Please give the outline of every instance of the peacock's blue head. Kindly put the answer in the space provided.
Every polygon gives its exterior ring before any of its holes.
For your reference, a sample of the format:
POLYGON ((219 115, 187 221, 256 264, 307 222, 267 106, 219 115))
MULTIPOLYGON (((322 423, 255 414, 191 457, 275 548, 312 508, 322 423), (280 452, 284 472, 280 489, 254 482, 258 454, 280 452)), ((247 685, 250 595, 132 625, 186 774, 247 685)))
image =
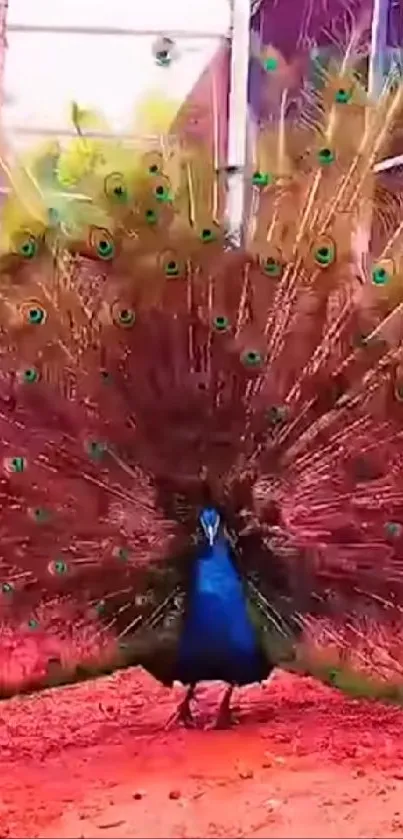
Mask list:
POLYGON ((201 526, 210 546, 213 546, 218 536, 221 522, 220 516, 217 510, 210 507, 206 507, 200 512, 199 521, 201 526))

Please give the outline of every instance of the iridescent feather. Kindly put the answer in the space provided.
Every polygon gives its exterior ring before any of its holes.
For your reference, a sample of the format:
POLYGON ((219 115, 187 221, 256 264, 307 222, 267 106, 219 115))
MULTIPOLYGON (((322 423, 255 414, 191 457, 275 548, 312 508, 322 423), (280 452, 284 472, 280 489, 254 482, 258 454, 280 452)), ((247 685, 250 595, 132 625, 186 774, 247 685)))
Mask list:
POLYGON ((389 681, 401 679, 401 654, 393 649, 392 628, 401 622, 403 511, 401 410, 403 400, 400 196, 373 173, 402 117, 403 88, 386 91, 377 104, 368 101, 349 63, 327 69, 318 98, 307 104, 305 120, 296 126, 281 109, 277 125, 263 126, 250 169, 246 249, 228 250, 225 239, 222 167, 188 138, 166 135, 159 150, 145 142, 136 156, 121 141, 73 186, 87 198, 88 216, 80 218, 82 237, 57 229, 56 245, 28 255, 18 251, 18 262, 4 263, 0 279, 0 436, 2 449, 1 522, 4 621, 34 623, 41 633, 56 634, 43 608, 58 597, 56 613, 74 609, 93 629, 94 638, 126 643, 126 657, 169 679, 178 642, 201 509, 217 509, 248 595, 250 615, 271 665, 341 663, 389 681), (382 664, 370 660, 364 637, 377 630, 386 636, 382 664), (374 234, 370 260, 361 242, 371 221, 374 234), (118 181, 125 198, 105 189, 109 178, 118 181), (92 210, 101 212, 102 224, 93 223, 92 210))

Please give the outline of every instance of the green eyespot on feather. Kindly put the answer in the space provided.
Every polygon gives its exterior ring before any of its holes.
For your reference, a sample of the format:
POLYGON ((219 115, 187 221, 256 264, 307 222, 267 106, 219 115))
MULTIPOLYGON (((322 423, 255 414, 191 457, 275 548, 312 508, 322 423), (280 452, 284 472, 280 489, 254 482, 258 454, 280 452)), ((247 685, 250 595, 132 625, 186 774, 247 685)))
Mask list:
POLYGON ((274 259, 273 257, 269 257, 264 261, 262 265, 264 273, 269 277, 278 278, 282 276, 283 268, 282 263, 278 260, 274 259))
POLYGON ((27 461, 24 457, 18 456, 13 457, 4 459, 3 464, 5 469, 8 473, 21 474, 26 471, 27 465, 27 461))
POLYGON ((120 203, 124 203, 127 201, 128 195, 127 191, 124 187, 120 186, 115 186, 113 190, 113 198, 120 203))
POLYGON ((113 553, 114 558, 122 562, 126 562, 128 561, 130 556, 130 552, 128 548, 124 547, 118 547, 114 548, 113 553))
POLYGON ((279 63, 278 58, 274 57, 276 56, 272 56, 263 61, 263 66, 267 73, 274 72, 278 69, 279 63))
POLYGON ((228 318, 222 315, 217 315, 213 321, 213 328, 218 332, 226 332, 229 328, 230 324, 228 318))
POLYGON ((263 172, 256 170, 252 176, 252 185, 259 188, 264 188, 268 186, 273 183, 273 179, 271 174, 267 172, 263 172))
POLYGON ((249 349, 244 352, 241 357, 242 362, 246 367, 251 368, 257 368, 261 366, 263 362, 263 358, 262 354, 258 351, 253 349, 249 349))
POLYGON ((117 317, 118 324, 123 327, 128 328, 134 325, 136 318, 135 312, 131 309, 123 308, 119 310, 117 317))
POLYGON ((331 164, 335 161, 335 156, 333 151, 329 147, 325 147, 320 149, 317 156, 319 164, 322 166, 327 166, 331 164))
POLYGON ((38 244, 36 239, 32 236, 28 236, 21 240, 18 245, 17 252, 23 259, 28 261, 33 259, 37 255, 38 251, 38 244))
POLYGON ((106 369, 102 369, 101 371, 100 369, 100 375, 102 382, 106 384, 110 384, 112 381, 112 377, 110 373, 106 369))
POLYGON ((118 172, 114 172, 106 177, 104 183, 104 190, 105 194, 108 198, 116 203, 122 204, 127 202, 128 198, 128 191, 125 180, 122 174, 118 172))
POLYGON ((104 442, 95 440, 87 440, 84 445, 86 451, 89 457, 93 460, 97 462, 101 461, 105 454, 106 450, 106 445, 104 442))
POLYGON ((68 564, 61 558, 51 561, 48 565, 48 572, 54 576, 65 576, 69 571, 68 564))
POLYGON ((200 236, 200 240, 205 244, 210 243, 216 240, 216 236, 215 231, 209 228, 205 228, 201 231, 200 236))
POLYGON ((169 260, 166 265, 164 269, 164 272, 167 277, 178 277, 180 274, 180 268, 178 263, 174 260, 169 260))
POLYGON ((46 319, 46 310, 39 306, 37 307, 33 307, 27 310, 26 318, 29 324, 33 326, 37 326, 45 324, 46 319))
POLYGON ((88 242, 90 247, 97 258, 103 261, 109 261, 115 257, 115 245, 112 234, 110 233, 108 229, 93 226, 90 230, 88 242))
POLYGON ((3 582, 1 585, 1 591, 4 595, 11 596, 14 592, 14 586, 12 583, 8 582, 3 582))
POLYGON ((335 258, 335 249, 329 245, 321 246, 314 250, 314 260, 317 265, 321 267, 326 267, 333 263, 335 258))
POLYGON ((157 200, 162 203, 169 203, 171 200, 170 190, 162 185, 158 185, 154 190, 154 194, 157 200))
POLYGON ((371 274, 373 283, 378 286, 383 286, 391 279, 389 272, 382 266, 374 266, 371 274))
POLYGON ((38 382, 40 377, 39 373, 37 369, 33 367, 29 367, 22 370, 19 374, 19 379, 21 383, 28 384, 33 384, 38 382))
POLYGON ((33 508, 29 508, 28 513, 30 518, 38 524, 43 524, 47 523, 50 519, 50 512, 46 508, 40 507, 35 507, 33 508))
POLYGON ((276 427, 285 423, 287 419, 288 415, 288 410, 287 406, 280 405, 278 406, 272 406, 267 410, 266 415, 268 423, 271 427, 276 427))
POLYGON ((151 209, 147 209, 145 213, 145 220, 147 224, 151 226, 156 224, 158 219, 157 215, 155 211, 151 209))
POLYGON ((28 628, 32 630, 35 630, 39 628, 39 622, 38 620, 34 618, 30 618, 27 623, 28 628))
POLYGON ((113 242, 105 239, 101 239, 97 245, 97 254, 99 258, 105 261, 109 261, 113 258, 115 254, 115 250, 113 242))
POLYGON ((335 102, 339 104, 346 104, 351 101, 352 95, 351 90, 341 87, 336 91, 334 98, 335 102))
POLYGON ((396 539, 401 537, 403 528, 399 522, 391 521, 387 521, 384 526, 385 534, 387 538, 396 539))

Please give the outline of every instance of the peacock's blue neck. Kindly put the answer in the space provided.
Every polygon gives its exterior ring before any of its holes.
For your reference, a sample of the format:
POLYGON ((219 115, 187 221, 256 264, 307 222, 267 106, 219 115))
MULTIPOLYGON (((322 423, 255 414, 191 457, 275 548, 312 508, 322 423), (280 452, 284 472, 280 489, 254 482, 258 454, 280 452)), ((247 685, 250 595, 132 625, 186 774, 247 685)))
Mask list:
POLYGON ((230 544, 224 536, 220 536, 211 547, 207 542, 200 547, 195 559, 193 567, 193 587, 200 594, 204 591, 219 592, 223 598, 228 594, 233 595, 235 589, 239 587, 243 591, 242 583, 232 561, 230 544))
POLYGON ((199 549, 194 560, 188 600, 188 606, 180 646, 179 665, 180 673, 177 677, 187 682, 209 679, 219 679, 241 684, 257 681, 262 677, 261 655, 255 631, 249 617, 243 583, 232 561, 230 544, 224 536, 220 534, 211 546, 207 541, 199 549))

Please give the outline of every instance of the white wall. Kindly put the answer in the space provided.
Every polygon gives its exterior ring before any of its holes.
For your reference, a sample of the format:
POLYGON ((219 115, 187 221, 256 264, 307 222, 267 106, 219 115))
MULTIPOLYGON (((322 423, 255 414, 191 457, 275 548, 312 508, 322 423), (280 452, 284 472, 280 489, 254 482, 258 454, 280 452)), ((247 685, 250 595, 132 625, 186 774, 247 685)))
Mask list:
POLYGON ((101 109, 116 130, 130 129, 131 118, 136 102, 149 90, 158 89, 181 102, 186 97, 209 62, 218 46, 217 33, 225 34, 229 30, 230 16, 228 0, 204 0, 201 4, 190 0, 112 0, 107 4, 99 0, 9 0, 8 25, 108 27, 123 29, 145 29, 176 30, 212 33, 212 38, 194 39, 178 39, 179 59, 168 68, 156 67, 152 52, 155 36, 90 35, 8 32, 8 47, 5 63, 3 121, 13 144, 31 144, 49 131, 58 131, 69 128, 67 117, 70 103, 73 99, 83 106, 101 109), (39 132, 37 137, 32 136, 32 132, 39 132))

